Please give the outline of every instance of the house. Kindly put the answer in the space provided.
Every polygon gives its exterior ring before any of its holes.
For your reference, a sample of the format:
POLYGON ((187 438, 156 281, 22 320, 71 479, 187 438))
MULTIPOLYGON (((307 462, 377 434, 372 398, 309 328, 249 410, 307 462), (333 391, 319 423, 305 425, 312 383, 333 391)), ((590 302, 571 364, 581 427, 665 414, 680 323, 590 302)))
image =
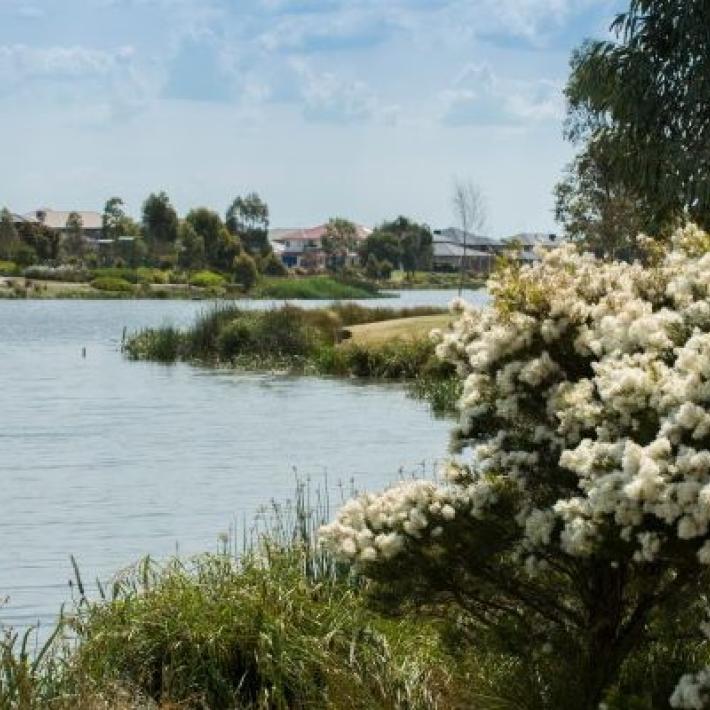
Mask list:
MULTIPOLYGON (((275 252, 287 268, 298 267, 314 271, 325 270, 328 256, 323 248, 323 238, 327 231, 328 224, 322 224, 309 228, 274 229, 269 231, 269 239, 275 252)), ((373 231, 361 225, 356 225, 356 241, 363 241, 373 231)), ((345 259, 346 266, 357 262, 357 253, 354 249, 348 253, 345 259)))
MULTIPOLYGON (((59 211, 48 208, 39 208, 22 216, 26 221, 30 220, 35 221, 55 231, 62 233, 66 232, 67 222, 69 217, 73 211, 59 211)), ((77 210, 76 213, 80 216, 82 223, 82 231, 85 238, 92 241, 97 240, 102 237, 103 223, 102 216, 99 212, 77 210)))
POLYGON ((564 239, 553 233, 531 232, 522 232, 505 238, 501 241, 507 246, 518 246, 521 252, 520 256, 525 256, 528 261, 539 259, 535 254, 535 249, 551 250, 565 243, 564 239))
POLYGON ((18 226, 29 223, 35 223, 38 221, 34 218, 17 214, 10 212, 11 218, 14 225, 18 226))
POLYGON ((457 228, 438 229, 433 231, 433 270, 453 271, 461 268, 462 262, 466 270, 481 274, 489 274, 494 265, 496 256, 503 251, 504 247, 498 240, 489 237, 467 233, 457 228))
POLYGON ((465 270, 477 273, 487 273, 492 267, 493 258, 490 253, 449 242, 435 242, 433 244, 433 254, 432 261, 434 270, 447 271, 455 271, 461 268, 462 262, 465 270))

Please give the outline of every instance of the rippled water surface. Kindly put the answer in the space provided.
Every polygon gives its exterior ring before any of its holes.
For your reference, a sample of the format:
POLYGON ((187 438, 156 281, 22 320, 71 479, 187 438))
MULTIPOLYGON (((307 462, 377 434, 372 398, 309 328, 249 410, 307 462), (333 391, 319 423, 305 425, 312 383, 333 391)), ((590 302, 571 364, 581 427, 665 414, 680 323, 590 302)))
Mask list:
MULTIPOLYGON (((294 470, 319 482, 327 471, 329 481, 353 481, 357 488, 380 487, 396 478, 400 469, 430 468, 446 455, 449 422, 433 418, 426 404, 408 398, 399 386, 356 383, 344 380, 214 371, 185 365, 167 366, 126 361, 118 351, 122 330, 162 324, 188 325, 207 303, 177 301, 0 301, 0 599, 8 595, 10 601, 0 608, 0 623, 22 626, 39 621, 50 624, 62 602, 68 600, 69 554, 75 555, 86 579, 103 578, 147 553, 160 558, 178 551, 182 556, 216 548, 218 535, 235 521, 251 517, 261 504, 288 498, 294 490, 294 470)), ((413 291, 383 305, 394 306, 448 303, 454 293, 413 291)), ((264 302, 243 302, 246 307, 265 307, 264 302)))

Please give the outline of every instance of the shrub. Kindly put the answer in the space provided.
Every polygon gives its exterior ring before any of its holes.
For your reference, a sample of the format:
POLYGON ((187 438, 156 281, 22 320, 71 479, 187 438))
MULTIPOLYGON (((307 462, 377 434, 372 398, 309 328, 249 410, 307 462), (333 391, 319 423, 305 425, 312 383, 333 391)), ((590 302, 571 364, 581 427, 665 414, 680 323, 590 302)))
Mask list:
POLYGON ((288 269, 281 260, 274 252, 270 252, 262 261, 261 270, 262 273, 269 276, 280 277, 288 275, 288 269))
MULTIPOLYGON (((460 318, 453 332, 442 336, 437 352, 465 377, 460 405, 459 447, 471 447, 471 463, 452 462, 443 481, 407 481, 379 495, 366 495, 349 502, 322 534, 325 546, 372 580, 371 587, 388 605, 412 604, 424 611, 452 603, 468 638, 511 653, 540 683, 535 691, 540 706, 594 708, 608 700, 629 707, 618 695, 652 644, 668 650, 644 676, 660 690, 676 643, 699 644, 699 620, 709 612, 705 595, 710 576, 710 319, 707 276, 710 235, 688 226, 674 235, 668 251, 645 240, 647 265, 599 261, 568 246, 547 254, 540 264, 521 268, 516 262, 505 262, 489 284, 494 303, 482 312, 459 303, 460 318)), ((674 707, 699 707, 710 694, 710 668, 683 677, 671 700, 674 707)))
POLYGON ((102 267, 91 270, 92 279, 105 278, 121 279, 132 284, 137 284, 139 280, 137 270, 129 268, 115 267, 102 267))
POLYGON ((179 330, 170 326, 157 329, 147 329, 129 338, 123 345, 123 352, 132 359, 147 359, 165 363, 173 363, 183 355, 184 339, 179 330))
POLYGON ((293 278, 263 278, 254 291, 255 296, 287 300, 292 299, 320 299, 324 300, 366 298, 372 297, 376 294, 369 287, 365 288, 360 284, 356 285, 344 283, 329 276, 309 276, 293 278))
POLYGON ((256 263, 252 257, 246 253, 242 253, 235 257, 233 264, 234 279, 235 283, 240 284, 245 291, 249 291, 254 285, 258 277, 258 273, 256 263))
POLYGON ((124 279, 110 276, 102 276, 91 280, 91 286, 96 289, 109 292, 122 293, 132 293, 134 289, 133 285, 124 279))
POLYGON ((37 262, 39 257, 36 250, 28 244, 24 242, 20 242, 14 250, 12 256, 17 265, 21 267, 27 267, 37 262))
POLYGON ((20 270, 17 264, 11 261, 0 260, 0 275, 7 276, 13 276, 19 274, 20 270))
POLYGON ((57 266, 58 267, 42 266, 31 266, 24 269, 23 274, 26 278, 36 280, 45 280, 67 282, 78 283, 90 281, 91 273, 83 269, 67 265, 57 266))
POLYGON ((111 603, 85 605, 73 627, 79 643, 70 664, 85 685, 99 690, 120 687, 130 691, 130 697, 145 699, 141 707, 155 703, 162 707, 208 708, 328 708, 339 709, 401 708, 428 710, 446 706, 443 690, 448 680, 432 630, 408 620, 385 622, 366 609, 357 588, 333 579, 311 580, 303 571, 308 557, 296 547, 286 550, 270 544, 263 554, 245 556, 239 563, 223 555, 202 556, 188 563, 173 561, 161 567, 145 561, 116 583, 111 603))
POLYGON ((137 282, 142 283, 163 285, 170 282, 170 272, 147 267, 139 267, 136 271, 137 282))
POLYGON ((213 271, 199 271, 192 275, 189 282, 191 286, 196 286, 199 288, 216 289, 220 288, 224 285, 225 279, 221 274, 218 274, 213 271))

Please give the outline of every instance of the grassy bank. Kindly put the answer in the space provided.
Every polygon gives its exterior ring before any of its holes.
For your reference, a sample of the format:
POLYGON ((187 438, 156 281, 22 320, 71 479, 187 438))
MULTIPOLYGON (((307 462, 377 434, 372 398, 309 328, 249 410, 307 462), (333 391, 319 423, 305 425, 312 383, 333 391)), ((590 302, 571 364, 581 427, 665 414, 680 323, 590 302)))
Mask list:
MULTIPOLYGON (((274 506, 271 515, 256 524, 238 556, 230 540, 223 540, 221 551, 187 560, 175 559, 159 564, 146 558, 121 574, 107 587, 93 594, 76 571, 73 606, 65 612, 46 645, 34 652, 31 631, 21 636, 7 628, 0 640, 0 708, 27 710, 145 710, 158 708, 268 710, 324 708, 330 710, 555 710, 563 706, 551 701, 555 690, 574 683, 563 671, 565 659, 550 657, 548 662, 536 662, 500 643, 485 625, 474 628, 461 624, 455 600, 444 597, 424 614, 390 602, 385 590, 367 585, 353 570, 334 560, 316 544, 316 530, 330 517, 327 505, 308 507, 309 492, 300 487, 294 505, 274 506)), ((661 640, 639 650, 622 669, 618 684, 604 701, 608 710, 665 708, 672 687, 684 669, 706 663, 707 651, 698 641, 668 642, 661 640)))
POLYGON ((339 280, 329 276, 306 276, 302 277, 265 277, 261 279, 250 293, 250 297, 259 298, 270 298, 287 300, 294 299, 320 299, 324 300, 341 299, 359 299, 381 297, 376 286, 369 282, 339 280))
POLYGON ((100 268, 90 270, 66 267, 51 268, 31 267, 22 272, 16 268, 10 269, 7 261, 0 274, 0 298, 96 298, 215 298, 314 299, 330 300, 339 299, 363 299, 381 296, 376 285, 367 281, 339 279, 328 276, 261 277, 247 294, 227 276, 206 270, 190 273, 147 268, 100 268))
POLYGON ((219 308, 201 316, 192 328, 183 331, 170 327, 147 329, 132 335, 124 345, 124 352, 131 358, 169 363, 179 360, 260 370, 287 370, 291 372, 410 381, 414 385, 413 391, 429 399, 438 411, 451 411, 460 391, 460 385, 452 367, 438 360, 428 334, 432 327, 446 327, 449 316, 434 308, 395 309, 362 307, 354 304, 337 304, 324 309, 303 309, 291 306, 264 311, 246 311, 234 306, 219 308))
POLYGON ((439 635, 441 624, 403 616, 391 617, 369 605, 364 586, 350 571, 327 556, 316 544, 316 528, 326 520, 327 508, 308 509, 302 487, 295 506, 271 517, 238 558, 226 543, 222 552, 185 561, 173 560, 161 565, 146 559, 118 577, 103 599, 92 600, 77 571, 75 607, 64 616, 54 635, 38 654, 28 652, 30 635, 22 639, 9 630, 0 644, 0 708, 152 708, 156 707, 273 709, 278 708, 386 709, 419 710, 454 707, 470 694, 467 672, 457 664, 439 635))
POLYGON ((469 273, 465 274, 462 285, 459 272, 436 272, 420 271, 409 273, 397 270, 393 271, 389 279, 378 283, 382 288, 399 290, 414 289, 458 289, 461 285, 466 289, 475 289, 484 288, 487 276, 476 276, 469 273))

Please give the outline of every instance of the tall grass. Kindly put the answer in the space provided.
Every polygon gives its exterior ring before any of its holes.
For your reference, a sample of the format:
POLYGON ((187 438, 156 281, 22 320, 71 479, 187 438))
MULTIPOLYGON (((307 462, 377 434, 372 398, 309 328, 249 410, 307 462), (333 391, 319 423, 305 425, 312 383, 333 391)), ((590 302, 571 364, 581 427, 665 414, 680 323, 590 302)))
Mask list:
POLYGON ((335 299, 357 299, 375 297, 381 297, 376 288, 365 282, 348 282, 327 276, 313 276, 309 277, 290 278, 276 277, 264 277, 249 294, 256 298, 295 299, 320 299, 324 300, 335 299))
POLYGON ((434 625, 408 618, 387 619, 369 608, 360 581, 317 546, 316 531, 330 516, 328 497, 299 482, 293 502, 267 507, 244 535, 238 555, 236 537, 217 554, 207 554, 187 561, 174 559, 161 565, 147 558, 121 574, 98 602, 89 599, 77 569, 76 605, 38 655, 29 653, 29 636, 8 635, 0 648, 0 708, 163 707, 200 708, 304 708, 421 710, 449 707, 455 684, 434 625))
POLYGON ((265 311, 247 311, 233 305, 218 306, 200 316, 190 329, 181 331, 169 326, 140 331, 127 339, 122 348, 129 357, 168 363, 183 360, 214 364, 229 364, 247 369, 274 369, 328 375, 408 381, 412 384, 410 391, 413 395, 431 401, 435 412, 445 414, 453 412, 461 391, 459 379, 451 366, 440 361, 435 357, 433 344, 425 337, 374 344, 338 343, 343 328, 353 325, 441 313, 441 308, 373 308, 351 303, 342 303, 320 309, 304 309, 289 305, 265 311))
POLYGON ((231 362, 241 355, 271 355, 301 358, 313 356, 320 347, 333 345, 338 341, 341 328, 352 325, 443 312, 435 308, 407 308, 403 309, 369 308, 357 304, 344 303, 321 309, 304 309, 289 305, 280 308, 261 311, 248 311, 231 304, 218 306, 200 315, 194 325, 186 331, 179 331, 170 326, 145 329, 132 335, 124 344, 124 350, 129 357, 167 362, 179 359, 211 362, 220 361, 231 362))

